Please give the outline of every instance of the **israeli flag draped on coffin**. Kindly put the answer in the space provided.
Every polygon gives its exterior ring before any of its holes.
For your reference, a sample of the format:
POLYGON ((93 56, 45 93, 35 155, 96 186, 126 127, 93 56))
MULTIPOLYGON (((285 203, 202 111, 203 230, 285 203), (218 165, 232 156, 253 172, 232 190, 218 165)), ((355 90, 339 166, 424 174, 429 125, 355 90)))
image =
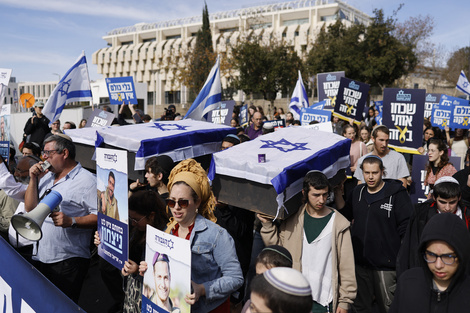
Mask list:
POLYGON ((176 162, 186 159, 213 153, 220 150, 220 144, 226 135, 235 133, 235 128, 224 125, 216 124, 188 119, 177 121, 160 121, 152 123, 146 123, 116 127, 108 127, 66 130, 66 134, 75 142, 98 147, 105 143, 113 147, 121 148, 136 153, 135 166, 134 170, 143 170, 147 158, 163 154, 169 156, 176 162))
MULTIPOLYGON (((301 127, 287 127, 232 147, 214 154, 209 172, 209 177, 212 181, 216 175, 223 175, 272 186, 277 194, 278 216, 285 202, 302 190, 303 178, 308 171, 315 170, 321 171, 329 178, 333 177, 339 170, 349 167, 350 140, 341 136, 334 134, 301 127), (265 154, 266 163, 258 163, 258 154, 265 154)), ((246 203, 244 208, 254 210, 258 209, 259 202, 255 204, 246 203)))
POLYGON ((49 119, 51 123, 59 119, 62 111, 67 103, 82 101, 92 101, 92 96, 89 79, 87 64, 85 54, 83 51, 82 53, 75 63, 62 78, 56 86, 43 109, 43 114, 49 119))

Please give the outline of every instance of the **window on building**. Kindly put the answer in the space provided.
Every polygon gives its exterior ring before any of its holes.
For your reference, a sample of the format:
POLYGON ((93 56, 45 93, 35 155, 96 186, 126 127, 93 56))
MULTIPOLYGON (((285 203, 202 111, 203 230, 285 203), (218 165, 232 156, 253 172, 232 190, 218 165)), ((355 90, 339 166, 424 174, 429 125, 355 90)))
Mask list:
POLYGON ((321 17, 321 21, 324 22, 334 21, 337 20, 337 16, 335 13, 334 15, 324 16, 321 17))
POLYGON ((150 39, 145 39, 144 38, 143 43, 150 42, 155 42, 156 40, 156 38, 148 38, 150 39))
POLYGON ((166 40, 174 39, 178 39, 181 38, 181 34, 177 35, 169 36, 166 36, 166 40))
POLYGON ((178 104, 181 102, 180 99, 180 91, 165 91, 165 104, 178 104))
POLYGON ((133 43, 133 41, 128 41, 127 42, 123 42, 120 44, 124 46, 125 45, 132 45, 133 43))

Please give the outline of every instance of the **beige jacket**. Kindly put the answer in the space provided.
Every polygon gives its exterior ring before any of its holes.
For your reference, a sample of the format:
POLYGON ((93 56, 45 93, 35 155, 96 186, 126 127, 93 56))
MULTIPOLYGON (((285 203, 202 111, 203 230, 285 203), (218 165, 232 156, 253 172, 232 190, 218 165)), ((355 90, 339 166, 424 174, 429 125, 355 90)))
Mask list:
MULTIPOLYGON (((350 222, 336 210, 328 208, 335 211, 335 219, 333 225, 334 236, 332 238, 332 268, 334 280, 333 283, 333 312, 335 312, 338 306, 348 311, 356 296, 357 287, 355 275, 354 256, 350 233, 350 222)), ((262 223, 261 235, 265 245, 271 245, 278 244, 288 249, 293 258, 293 267, 301 272, 301 268, 304 219, 304 213, 307 205, 303 205, 296 214, 281 222, 279 229, 272 222, 262 223)))

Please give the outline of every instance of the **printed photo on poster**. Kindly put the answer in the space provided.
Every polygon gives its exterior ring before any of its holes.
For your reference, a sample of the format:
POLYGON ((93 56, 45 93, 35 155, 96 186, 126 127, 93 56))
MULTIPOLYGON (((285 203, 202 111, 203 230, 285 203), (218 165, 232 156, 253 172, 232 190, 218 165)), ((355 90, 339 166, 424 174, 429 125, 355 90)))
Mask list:
POLYGON ((179 313, 189 313, 191 309, 184 299, 186 295, 191 293, 191 254, 190 241, 163 232, 147 224, 147 228, 145 260, 147 264, 147 271, 145 272, 142 291, 142 313, 164 312, 179 313))
POLYGON ((96 155, 97 183, 98 231, 101 243, 98 248, 98 254, 119 269, 122 269, 124 263, 128 258, 128 202, 127 151, 101 148, 96 148, 96 155))

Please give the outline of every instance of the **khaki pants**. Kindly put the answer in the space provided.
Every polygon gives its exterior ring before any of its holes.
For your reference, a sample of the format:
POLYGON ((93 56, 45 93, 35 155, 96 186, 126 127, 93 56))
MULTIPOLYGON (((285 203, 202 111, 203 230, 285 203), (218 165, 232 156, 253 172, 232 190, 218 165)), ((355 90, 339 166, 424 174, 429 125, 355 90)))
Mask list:
POLYGON ((359 313, 368 313, 372 312, 372 308, 374 301, 376 302, 380 313, 387 313, 393 300, 394 293, 396 288, 396 271, 383 271, 373 270, 356 264, 357 295, 354 304, 355 310, 359 313))

